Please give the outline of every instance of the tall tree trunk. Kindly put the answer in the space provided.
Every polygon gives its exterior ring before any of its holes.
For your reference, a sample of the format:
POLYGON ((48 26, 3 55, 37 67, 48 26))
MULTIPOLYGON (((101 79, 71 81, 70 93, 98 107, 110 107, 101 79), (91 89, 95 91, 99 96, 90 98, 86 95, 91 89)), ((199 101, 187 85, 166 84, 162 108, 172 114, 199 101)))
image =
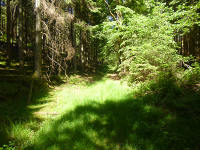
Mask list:
POLYGON ((15 27, 16 24, 15 23, 16 19, 15 21, 16 17, 16 13, 17 7, 15 4, 11 7, 10 13, 11 11, 11 24, 10 22, 11 26, 11 36, 12 46, 14 46, 14 40, 16 40, 15 31, 16 25, 15 27))
POLYGON ((10 5, 10 0, 7 0, 7 50, 8 58, 7 62, 9 65, 10 61, 11 49, 10 37, 11 35, 10 30, 11 30, 10 26, 11 20, 10 5))
POLYGON ((87 53, 86 49, 87 51, 86 46, 86 31, 82 30, 82 48, 81 46, 82 59, 83 71, 86 71, 86 65, 87 61, 86 63, 87 59, 87 53))
POLYGON ((35 63, 34 70, 34 77, 36 78, 40 78, 41 76, 41 25, 40 10, 40 0, 35 0, 35 4, 36 16, 36 25, 35 44, 34 59, 34 65, 35 63))
POLYGON ((186 34, 186 38, 187 50, 187 56, 191 55, 190 54, 190 47, 189 38, 189 34, 190 33, 186 34))
MULTIPOLYGON (((28 27, 29 29, 28 24, 28 9, 26 8, 24 10, 24 20, 23 18, 24 22, 25 31, 24 29, 25 34, 24 37, 25 41, 24 46, 25 46, 24 50, 25 50, 27 54, 28 50, 28 30, 29 32, 28 27)), ((26 3, 23 3, 25 7, 27 6, 27 1, 24 2, 26 3)))
POLYGON ((88 64, 90 70, 92 66, 92 53, 90 41, 90 31, 87 31, 87 41, 88 55, 88 64))
POLYGON ((1 6, 2 0, 0 0, 0 33, 2 29, 2 18, 1 20, 2 16, 1 11, 1 6))
POLYGON ((182 38, 182 42, 181 46, 182 50, 182 54, 185 56, 185 35, 183 35, 182 38))
POLYGON ((71 24, 71 35, 72 45, 75 51, 74 57, 73 58, 73 62, 74 72, 78 71, 77 70, 77 63, 76 56, 77 58, 76 44, 76 31, 74 27, 74 21, 72 21, 71 24))
POLYGON ((19 49, 18 51, 19 55, 19 59, 20 67, 23 67, 24 66, 23 55, 23 48, 22 39, 22 35, 23 29, 22 31, 23 26, 23 22, 22 17, 23 17, 22 6, 22 0, 18 0, 18 7, 19 11, 18 16, 18 43, 19 49))
POLYGON ((81 68, 82 72, 84 70, 83 57, 84 57, 83 54, 83 48, 82 35, 82 29, 80 29, 79 40, 80 40, 79 47, 80 63, 81 68))

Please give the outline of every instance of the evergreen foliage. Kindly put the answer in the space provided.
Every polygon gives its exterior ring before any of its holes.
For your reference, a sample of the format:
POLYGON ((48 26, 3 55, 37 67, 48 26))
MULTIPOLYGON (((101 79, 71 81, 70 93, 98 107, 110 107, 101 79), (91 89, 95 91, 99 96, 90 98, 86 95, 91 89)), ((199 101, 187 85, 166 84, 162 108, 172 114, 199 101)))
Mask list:
POLYGON ((173 18, 172 16, 172 11, 167 6, 163 4, 159 4, 152 9, 152 13, 147 15, 139 14, 129 8, 122 6, 117 6, 115 10, 123 16, 116 21, 108 22, 103 22, 102 27, 103 31, 99 35, 104 37, 107 41, 106 45, 103 48, 103 52, 107 58, 108 62, 114 62, 115 66, 123 74, 128 74, 130 82, 137 81, 143 81, 156 78, 159 73, 163 71, 174 69, 181 58, 177 53, 176 47, 177 46, 174 40, 174 32, 175 26, 171 22, 173 18))
POLYGON ((200 0, 195 0, 0 0, 0 133, 0 150, 31 149, 73 150, 77 149, 126 150, 167 150, 171 149, 182 150, 197 150, 200 146, 199 140, 200 130, 200 108, 199 98, 200 92, 200 0))

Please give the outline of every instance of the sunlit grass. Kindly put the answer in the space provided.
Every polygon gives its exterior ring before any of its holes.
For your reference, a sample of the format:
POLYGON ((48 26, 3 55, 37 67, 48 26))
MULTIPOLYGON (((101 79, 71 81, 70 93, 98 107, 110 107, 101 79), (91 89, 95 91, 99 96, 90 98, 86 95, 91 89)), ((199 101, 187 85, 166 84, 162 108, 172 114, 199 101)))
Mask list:
POLYGON ((94 85, 86 86, 75 86, 77 85, 68 86, 66 89, 65 84, 63 87, 59 87, 61 88, 60 91, 55 93, 56 97, 56 101, 53 101, 53 105, 56 112, 57 109, 59 112, 66 112, 66 110, 70 110, 74 108, 78 105, 84 105, 95 102, 102 103, 103 103, 108 99, 117 101, 123 98, 130 93, 130 89, 129 88, 122 85, 117 81, 108 80, 104 80, 93 84, 94 85))
MULTIPOLYGON (((23 113, 24 109, 19 112, 17 111, 13 112, 14 108, 18 108, 14 110, 20 110, 20 105, 26 105, 26 100, 21 101, 20 104, 14 103, 10 101, 12 104, 12 108, 8 102, 1 106, 9 109, 3 111, 2 116, 5 119, 6 114, 8 113, 8 118, 5 120, 10 120, 9 126, 4 126, 8 129, 3 128, 4 132, 6 129, 9 136, 8 139, 15 141, 17 146, 22 148, 33 143, 33 141, 37 140, 38 134, 42 132, 47 130, 51 127, 52 120, 60 119, 64 113, 69 112, 76 108, 78 106, 87 105, 93 103, 104 103, 107 99, 114 100, 119 100, 129 93, 130 93, 130 89, 127 87, 120 84, 120 82, 105 79, 100 81, 89 84, 84 82, 80 76, 80 82, 75 82, 79 84, 71 84, 71 81, 60 86, 55 88, 55 89, 50 91, 47 95, 42 96, 43 93, 39 92, 38 95, 33 96, 33 100, 31 104, 27 105, 26 109, 33 112, 30 121, 26 116, 21 116, 21 112, 23 113), (14 118, 18 118, 20 119, 13 122, 14 118), (38 119, 44 120, 41 122, 37 122, 38 119), (34 99, 37 99, 37 102, 34 102, 34 99), (19 121, 23 119, 28 121, 19 121), (11 118, 9 118, 10 114, 12 114, 11 118)), ((58 137, 62 139, 62 134, 58 137)))
MULTIPOLYGON (((49 106, 40 111, 47 112, 55 112, 61 114, 54 120, 63 120, 57 127, 58 132, 62 132, 66 130, 67 127, 71 129, 76 130, 77 126, 85 125, 84 124, 84 120, 91 122, 96 120, 98 116, 89 113, 84 115, 78 119, 71 122, 70 121, 66 123, 65 117, 65 113, 72 111, 79 106, 95 105, 95 103, 102 104, 109 100, 114 101, 118 101, 124 98, 129 95, 131 91, 128 87, 123 85, 119 81, 115 81, 106 79, 87 86, 79 85, 62 85, 57 92, 57 89, 54 94, 55 98, 49 105, 49 106)), ((50 132, 52 130, 52 126, 55 122, 46 122, 46 124, 41 128, 38 140, 36 143, 43 143, 44 150, 46 146, 43 142, 47 141, 45 137, 56 140, 54 145, 49 149, 59 149, 61 145, 55 146, 61 141, 67 139, 71 139, 70 134, 59 134, 59 136, 57 132, 50 132), (44 134, 45 138, 41 138, 44 134), (45 134, 49 132, 48 136, 45 134)), ((86 139, 82 139, 80 134, 80 136, 75 135, 75 140, 81 140, 77 143, 72 147, 78 148, 89 149, 94 149, 93 145, 86 139)), ((87 129, 83 126, 84 134, 86 134, 98 144, 96 145, 102 145, 106 146, 105 138, 104 140, 99 139, 97 133, 90 129, 87 129)), ((42 149, 40 144, 38 146, 42 149)), ((71 116, 77 115, 76 113, 71 116)))
MULTIPOLYGON (((22 100, 21 104, 14 102, 11 111, 15 108, 24 108, 20 111, 15 111, 14 116, 11 118, 8 113, 8 121, 11 126, 6 126, 6 120, 1 130, 10 136, 6 139, 14 142, 15 146, 19 149, 34 150, 105 150, 152 150, 182 149, 187 148, 189 149, 196 148, 198 144, 197 140, 199 131, 198 127, 199 123, 198 119, 190 118, 189 123, 185 115, 190 115, 189 112, 182 112, 177 109, 185 109, 185 105, 189 102, 187 98, 190 98, 190 101, 195 103, 199 96, 190 95, 184 98, 178 98, 177 102, 180 102, 181 106, 176 105, 168 107, 167 105, 163 107, 153 105, 158 95, 146 94, 142 94, 138 96, 134 95, 139 93, 138 88, 136 93, 130 88, 118 81, 111 80, 107 78, 102 78, 97 81, 91 81, 79 76, 72 76, 72 82, 69 78, 67 82, 55 87, 47 93, 42 91, 33 96, 32 102, 26 106, 22 100), (78 77, 79 79, 75 82, 78 77)), ((198 105, 191 104, 191 107, 198 113, 198 105)), ((6 114, 5 110, 2 109, 4 113, 4 118, 6 114)), ((167 102, 176 101, 173 99, 167 102)), ((8 107, 8 104, 1 107, 8 107)))

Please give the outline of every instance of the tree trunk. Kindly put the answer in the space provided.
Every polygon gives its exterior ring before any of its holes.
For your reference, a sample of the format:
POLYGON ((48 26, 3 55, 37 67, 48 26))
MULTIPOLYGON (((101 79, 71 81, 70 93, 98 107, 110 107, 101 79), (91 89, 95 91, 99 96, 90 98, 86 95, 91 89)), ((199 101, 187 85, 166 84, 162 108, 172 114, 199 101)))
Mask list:
POLYGON ((75 53, 73 58, 73 62, 74 72, 78 71, 77 70, 77 63, 76 56, 77 58, 76 44, 76 31, 74 27, 74 21, 72 21, 71 24, 71 34, 72 38, 71 36, 72 43, 73 49, 74 47, 75 53))
POLYGON ((11 20, 10 5, 10 0, 7 0, 7 52, 8 56, 7 63, 10 64, 11 47, 10 38, 11 35, 10 30, 11 30, 10 26, 11 20))
MULTIPOLYGON (((24 43, 26 52, 28 51, 28 44, 27 46, 28 42, 28 28, 27 23, 28 17, 27 13, 28 13, 27 9, 25 9, 25 17, 24 15, 25 20, 24 18, 25 24, 25 45, 24 43)), ((26 5, 26 4, 25 3, 25 5, 26 5)))
POLYGON ((79 40, 80 40, 79 47, 80 63, 81 68, 82 72, 84 70, 83 57, 83 49, 82 36, 82 29, 80 29, 79 40))
POLYGON ((0 0, 0 33, 2 29, 2 20, 1 17, 2 19, 1 8, 1 4, 2 0, 0 0))
POLYGON ((23 29, 23 23, 22 16, 23 18, 22 7, 22 0, 18 0, 18 7, 19 11, 18 18, 18 41, 19 51, 18 49, 19 55, 19 59, 20 67, 23 67, 24 66, 23 55, 24 55, 23 52, 22 36, 22 31, 23 33, 22 27, 23 29))
POLYGON ((34 77, 36 78, 40 78, 41 76, 41 25, 40 10, 40 0, 35 0, 36 17, 36 27, 35 44, 34 59, 34 65, 35 63, 34 70, 34 77))
POLYGON ((182 38, 182 44, 181 45, 182 53, 185 57, 185 35, 183 35, 182 38))

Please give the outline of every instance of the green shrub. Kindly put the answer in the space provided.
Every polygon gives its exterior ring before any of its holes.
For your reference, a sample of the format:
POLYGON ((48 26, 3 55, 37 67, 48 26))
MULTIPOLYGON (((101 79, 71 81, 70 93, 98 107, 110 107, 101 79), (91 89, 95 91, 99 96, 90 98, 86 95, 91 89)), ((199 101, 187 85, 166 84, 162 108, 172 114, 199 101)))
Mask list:
POLYGON ((181 58, 177 53, 176 47, 177 46, 174 40, 174 27, 170 20, 174 19, 170 17, 173 12, 163 4, 154 7, 152 14, 147 15, 137 14, 132 10, 126 7, 122 6, 117 6, 116 11, 118 14, 122 14, 123 17, 117 21, 107 22, 104 23, 103 33, 106 37, 108 42, 104 47, 103 53, 108 57, 107 61, 112 63, 113 65, 117 65, 119 72, 125 72, 128 76, 128 80, 130 83, 151 80, 157 78, 161 72, 165 72, 169 70, 173 70, 176 68, 177 64, 181 58))
POLYGON ((149 101, 148 102, 161 105, 171 104, 175 104, 176 102, 176 98, 177 98, 183 95, 184 90, 181 83, 180 84, 180 80, 177 78, 175 73, 169 71, 164 73, 163 72, 159 74, 157 78, 148 82, 143 83, 139 85, 139 86, 135 92, 135 95, 138 99, 138 97, 142 97, 149 101))
POLYGON ((6 146, 6 144, 1 147, 0 146, 0 150, 16 150, 15 144, 13 142, 9 141, 9 142, 6 146))
POLYGON ((184 84, 199 84, 200 82, 200 65, 199 63, 195 63, 191 66, 193 66, 193 69, 192 67, 188 70, 185 71, 184 74, 182 81, 184 84))

